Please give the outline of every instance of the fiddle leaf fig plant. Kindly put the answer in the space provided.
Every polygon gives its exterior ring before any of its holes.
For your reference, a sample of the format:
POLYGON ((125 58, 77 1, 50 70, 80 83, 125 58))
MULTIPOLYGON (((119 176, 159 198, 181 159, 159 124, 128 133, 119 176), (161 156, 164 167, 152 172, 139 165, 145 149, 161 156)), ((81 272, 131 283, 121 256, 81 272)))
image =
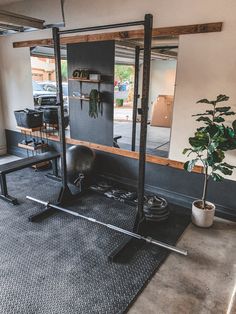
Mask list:
POLYGON ((223 175, 231 175, 235 166, 229 164, 224 162, 225 156, 225 152, 227 151, 236 149, 236 119, 231 123, 225 123, 225 117, 235 115, 235 112, 231 110, 231 106, 222 106, 221 103, 229 100, 228 96, 219 94, 215 100, 202 99, 196 102, 199 104, 206 104, 209 108, 205 110, 205 112, 193 115, 196 119, 196 121, 202 123, 202 124, 196 131, 193 137, 189 137, 189 143, 191 147, 183 149, 183 154, 187 154, 188 157, 194 155, 194 158, 184 163, 184 169, 190 172, 198 162, 203 166, 204 174, 204 183, 201 201, 201 208, 206 210, 206 201, 209 178, 212 177, 214 181, 223 181, 223 175))

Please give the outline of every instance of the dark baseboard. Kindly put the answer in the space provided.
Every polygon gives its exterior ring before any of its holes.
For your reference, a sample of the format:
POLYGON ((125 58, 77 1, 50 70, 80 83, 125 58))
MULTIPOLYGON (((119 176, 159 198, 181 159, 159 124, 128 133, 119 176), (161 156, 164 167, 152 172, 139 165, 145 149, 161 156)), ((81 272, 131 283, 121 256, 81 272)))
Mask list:
MULTIPOLYGON (((157 194, 167 199, 168 202, 171 203, 188 208, 191 210, 193 201, 196 199, 193 197, 172 191, 149 185, 146 184, 145 187, 146 192, 151 193, 157 194)), ((233 221, 236 221, 236 215, 235 210, 223 206, 219 204, 215 204, 216 208, 216 216, 225 219, 233 221)), ((134 180, 116 176, 112 176, 111 174, 104 174, 101 176, 105 179, 106 179, 110 180, 114 182, 135 188, 137 187, 137 182, 134 180)))

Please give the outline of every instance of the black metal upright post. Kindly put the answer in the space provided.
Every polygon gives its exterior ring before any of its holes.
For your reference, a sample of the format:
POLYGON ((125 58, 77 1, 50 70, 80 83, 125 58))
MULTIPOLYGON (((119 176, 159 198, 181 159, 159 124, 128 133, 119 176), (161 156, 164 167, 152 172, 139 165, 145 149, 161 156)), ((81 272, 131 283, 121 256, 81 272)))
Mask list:
POLYGON ((142 219, 143 215, 144 196, 145 180, 145 174, 146 152, 147 125, 148 115, 149 94, 150 76, 151 49, 152 39, 152 32, 153 18, 151 14, 145 14, 144 37, 144 46, 143 69, 143 77, 142 88, 141 111, 141 125, 140 136, 139 159, 139 169, 138 192, 138 215, 140 220, 142 219))
POLYGON ((58 199, 58 203, 62 204, 63 203, 68 200, 68 198, 72 196, 68 186, 67 178, 66 155, 66 147, 65 130, 64 115, 63 92, 62 86, 61 63, 60 40, 59 28, 53 26, 52 32, 53 34, 53 38, 55 57, 56 82, 57 86, 57 96, 58 112, 58 118, 59 130, 60 142, 61 164, 61 171, 62 185, 60 193, 58 199))
POLYGON ((136 143, 136 132, 137 114, 137 110, 139 94, 138 95, 139 79, 139 66, 140 52, 140 48, 141 47, 137 46, 135 48, 135 70, 134 85, 133 108, 132 127, 132 143, 131 150, 134 151, 135 151, 136 143))
MULTIPOLYGON (((133 228, 133 232, 139 232, 144 228, 146 223, 143 210, 144 200, 145 173, 146 151, 147 124, 148 112, 149 91, 150 75, 151 49, 152 36, 152 32, 153 16, 150 14, 146 14, 144 24, 144 49, 143 70, 142 93, 141 108, 142 112, 141 117, 140 143, 139 158, 138 188, 137 190, 138 194, 138 207, 136 217, 133 228)), ((110 254, 109 259, 113 261, 120 261, 127 258, 133 250, 136 245, 131 242, 130 239, 127 239, 123 242, 110 254)))

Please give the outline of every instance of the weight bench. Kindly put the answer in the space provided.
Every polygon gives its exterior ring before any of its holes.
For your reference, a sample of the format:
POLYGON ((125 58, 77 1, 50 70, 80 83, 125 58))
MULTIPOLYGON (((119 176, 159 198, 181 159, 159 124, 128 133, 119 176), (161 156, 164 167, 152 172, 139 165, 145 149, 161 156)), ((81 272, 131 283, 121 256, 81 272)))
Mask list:
POLYGON ((54 178, 58 177, 58 173, 57 158, 61 156, 60 155, 59 153, 52 151, 54 152, 48 152, 34 156, 26 158, 21 159, 1 165, 0 166, 0 182, 1 190, 0 199, 12 203, 13 205, 17 205, 18 204, 18 200, 8 194, 6 178, 6 175, 13 172, 32 166, 38 164, 42 162, 52 161, 53 176, 54 178))

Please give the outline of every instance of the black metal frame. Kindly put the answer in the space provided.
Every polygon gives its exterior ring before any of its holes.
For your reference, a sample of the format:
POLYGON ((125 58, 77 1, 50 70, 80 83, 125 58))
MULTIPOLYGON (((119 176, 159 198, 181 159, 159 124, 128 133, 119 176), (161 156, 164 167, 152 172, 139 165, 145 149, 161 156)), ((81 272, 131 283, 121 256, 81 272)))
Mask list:
POLYGON ((144 25, 145 23, 146 22, 142 20, 140 21, 129 22, 123 23, 119 23, 113 24, 103 25, 88 27, 81 28, 68 30, 59 31, 59 34, 68 34, 84 32, 88 32, 107 29, 119 28, 135 26, 144 25))
POLYGON ((6 175, 13 172, 26 168, 30 166, 36 165, 43 162, 48 161, 52 161, 52 170, 53 170, 52 174, 47 174, 48 177, 55 180, 58 180, 58 170, 57 159, 59 156, 59 154, 54 152, 46 152, 48 153, 33 156, 11 162, 0 166, 0 186, 1 190, 0 195, 0 199, 1 199, 14 205, 18 205, 19 204, 17 198, 13 197, 12 196, 8 194, 6 175))
POLYGON ((139 95, 138 91, 139 81, 139 66, 140 52, 140 48, 141 47, 137 46, 135 48, 135 68, 134 87, 133 104, 133 108, 132 127, 132 141, 131 150, 134 151, 135 151, 136 145, 136 129, 137 111, 139 95))
POLYGON ((145 173, 146 151, 147 128, 148 110, 149 96, 150 74, 151 51, 152 39, 152 35, 153 19, 151 15, 145 15, 144 34, 144 53, 143 70, 142 89, 141 112, 141 127, 140 136, 139 159, 139 168, 138 191, 138 212, 141 220, 143 217, 144 194, 145 180, 145 173))
MULTIPOLYGON (((57 27, 52 28, 53 36, 55 56, 57 90, 57 101, 59 105, 59 132, 60 138, 61 160, 61 168, 62 186, 58 201, 60 204, 65 202, 72 197, 72 195, 69 189, 67 180, 66 153, 65 128, 64 127, 64 111, 62 87, 61 66, 60 41, 60 35, 83 32, 89 32, 97 30, 116 28, 135 26, 140 25, 144 25, 144 56, 143 77, 142 100, 142 114, 140 136, 139 173, 138 194, 140 194, 138 205, 139 216, 142 216, 143 206, 144 185, 145 169, 146 141, 147 125, 148 101, 150 69, 151 48, 152 30, 152 14, 145 14, 145 21, 138 21, 123 23, 105 25, 60 31, 57 27)), ((138 71, 136 71, 136 87, 138 84, 138 71)), ((139 48, 138 46, 136 51, 137 57, 139 60, 139 48)), ((135 97, 137 103, 139 95, 136 92, 135 97)), ((137 117, 137 110, 136 115, 137 117)))
POLYGON ((60 40, 60 35, 58 27, 53 27, 52 31, 53 35, 54 48, 55 58, 56 80, 57 84, 57 93, 58 115, 59 132, 60 140, 61 162, 61 171, 62 185, 60 193, 58 199, 58 203, 62 204, 72 198, 73 196, 68 186, 67 174, 66 157, 66 147, 65 130, 64 115, 63 90, 62 86, 61 63, 60 40))
MULTIPOLYGON (((138 181, 138 202, 136 220, 133 229, 134 232, 139 232, 140 225, 145 222, 143 210, 144 200, 145 171, 146 153, 147 120, 148 114, 149 83, 150 79, 150 66, 151 52, 152 30, 153 18, 151 14, 146 14, 144 21, 139 21, 124 23, 105 25, 60 31, 57 27, 53 27, 53 36, 55 56, 57 91, 57 100, 59 107, 59 132, 60 138, 61 160, 61 169, 62 185, 58 201, 59 205, 71 200, 73 196, 68 186, 67 177, 66 154, 66 146, 64 120, 64 110, 62 88, 61 65, 60 42, 60 35, 82 32, 88 32, 98 30, 116 28, 135 26, 140 25, 144 25, 144 56, 143 71, 142 94, 142 108, 140 138, 139 166, 138 181)), ((130 243, 130 239, 129 239, 123 243, 110 255, 110 259, 114 260, 117 257, 122 253, 124 248, 130 243)), ((51 208, 47 208, 43 213, 45 218, 47 212, 52 210, 51 208)), ((136 92, 135 97, 137 103, 139 95, 136 92)), ((138 85, 138 75, 136 71, 136 82, 138 85)), ((137 56, 139 56, 139 46, 136 51, 137 56)), ((31 217, 31 221, 35 221, 34 217, 31 217)))
MULTIPOLYGON (((151 47, 152 38, 153 18, 151 14, 146 14, 144 24, 144 51, 143 74, 142 87, 141 110, 141 123, 140 134, 139 157, 138 187, 137 189, 138 195, 138 201, 137 212, 135 222, 133 228, 133 232, 140 233, 145 233, 146 229, 148 229, 147 224, 148 224, 145 220, 143 208, 144 204, 145 180, 146 149, 147 128, 148 110, 149 95, 150 75, 151 47)), ((122 259, 122 256, 127 255, 127 250, 131 249, 133 246, 132 240, 127 239, 111 253, 109 257, 111 261, 116 261, 122 259)), ((139 66, 139 59, 140 51, 138 46, 136 49, 136 60, 138 60, 135 64, 136 71, 139 66)), ((138 97, 138 87, 135 91, 135 100, 137 103, 138 97)), ((138 86, 138 75, 137 70, 135 78, 136 86, 138 86)), ((137 115, 137 111, 133 114, 137 115)), ((133 127, 137 127, 133 123, 133 127)), ((135 137, 133 142, 135 144, 135 137)))

